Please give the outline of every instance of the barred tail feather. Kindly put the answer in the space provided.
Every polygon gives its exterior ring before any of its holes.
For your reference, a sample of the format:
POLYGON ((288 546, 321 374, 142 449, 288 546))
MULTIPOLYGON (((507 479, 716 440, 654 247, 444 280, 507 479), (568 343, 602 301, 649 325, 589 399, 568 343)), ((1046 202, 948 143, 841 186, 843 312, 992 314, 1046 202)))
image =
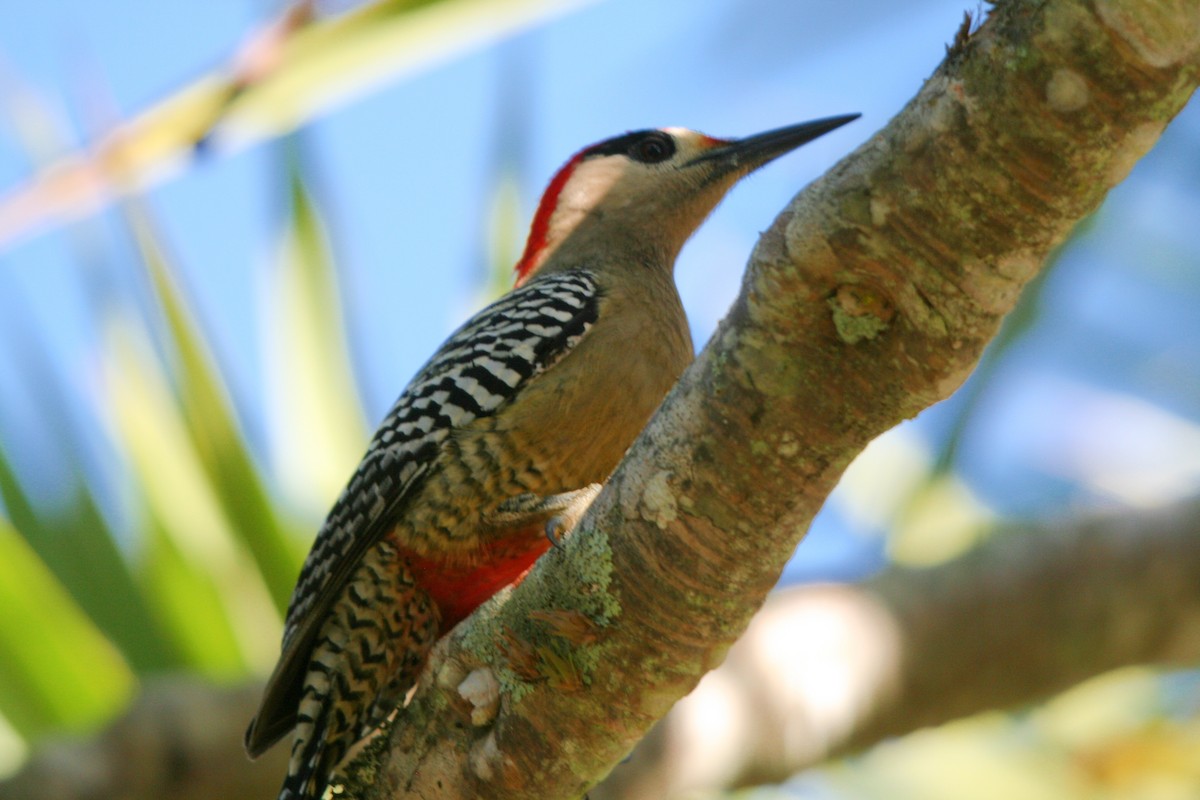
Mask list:
POLYGON ((318 634, 308 662, 296 720, 293 750, 280 800, 319 800, 350 748, 378 728, 414 684, 439 630, 439 614, 426 593, 417 587, 407 566, 387 539, 366 555, 335 603, 318 634))
POLYGON ((324 706, 315 720, 301 716, 301 724, 308 728, 308 738, 303 738, 298 734, 293 744, 292 754, 288 767, 288 772, 280 792, 279 800, 318 800, 323 795, 331 777, 333 764, 329 763, 327 742, 328 730, 328 706, 324 706))

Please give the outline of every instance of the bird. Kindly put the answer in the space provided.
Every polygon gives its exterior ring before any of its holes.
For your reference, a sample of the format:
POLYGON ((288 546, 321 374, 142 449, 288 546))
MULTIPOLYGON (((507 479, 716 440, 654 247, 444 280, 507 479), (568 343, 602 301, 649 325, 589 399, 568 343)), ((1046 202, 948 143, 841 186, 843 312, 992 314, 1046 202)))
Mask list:
POLYGON ((353 745, 373 735, 414 689, 433 643, 487 599, 522 576, 580 516, 695 354, 688 323, 674 280, 674 264, 682 246, 736 182, 768 162, 859 117, 851 113, 784 127, 740 139, 723 139, 676 127, 627 132, 579 150, 553 175, 533 218, 513 289, 456 329, 408 384, 371 439, 365 454, 318 532, 286 611, 280 657, 244 741, 252 759, 293 731, 293 745, 280 800, 314 800, 322 795, 353 745))

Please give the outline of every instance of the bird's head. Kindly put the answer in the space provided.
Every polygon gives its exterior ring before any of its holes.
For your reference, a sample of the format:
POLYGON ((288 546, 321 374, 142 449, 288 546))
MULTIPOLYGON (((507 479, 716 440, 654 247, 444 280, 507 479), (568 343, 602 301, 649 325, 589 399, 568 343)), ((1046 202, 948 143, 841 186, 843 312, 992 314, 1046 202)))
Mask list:
POLYGON ((540 269, 570 240, 572 254, 584 259, 595 250, 642 257, 670 266, 685 241, 739 179, 776 158, 859 117, 858 113, 803 123, 740 139, 719 139, 682 128, 651 129, 628 133, 594 144, 576 153, 552 178, 534 217, 524 253, 516 268, 518 286, 540 269))

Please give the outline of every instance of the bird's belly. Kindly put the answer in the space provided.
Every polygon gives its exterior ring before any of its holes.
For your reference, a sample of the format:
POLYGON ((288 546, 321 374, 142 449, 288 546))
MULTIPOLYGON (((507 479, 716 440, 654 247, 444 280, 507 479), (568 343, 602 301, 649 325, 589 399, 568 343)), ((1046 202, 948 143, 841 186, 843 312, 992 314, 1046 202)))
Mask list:
POLYGON ((549 542, 540 526, 532 526, 531 530, 520 530, 505 539, 483 542, 477 550, 477 558, 467 564, 448 564, 439 559, 433 559, 415 554, 408 554, 407 561, 415 580, 438 606, 441 614, 443 632, 448 630, 471 613, 476 608, 503 588, 519 580, 549 547, 549 542))

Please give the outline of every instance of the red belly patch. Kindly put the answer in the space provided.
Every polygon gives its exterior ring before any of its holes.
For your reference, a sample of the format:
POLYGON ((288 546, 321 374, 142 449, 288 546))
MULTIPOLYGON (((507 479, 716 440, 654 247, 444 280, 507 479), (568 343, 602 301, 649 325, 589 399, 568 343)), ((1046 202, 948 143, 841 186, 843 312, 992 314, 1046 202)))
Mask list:
POLYGON ((411 554, 406 557, 415 580, 440 608, 443 632, 448 630, 471 613, 476 608, 507 585, 518 582, 550 545, 545 537, 534 534, 514 536, 488 545, 478 553, 473 564, 465 566, 450 566, 441 561, 411 554))

